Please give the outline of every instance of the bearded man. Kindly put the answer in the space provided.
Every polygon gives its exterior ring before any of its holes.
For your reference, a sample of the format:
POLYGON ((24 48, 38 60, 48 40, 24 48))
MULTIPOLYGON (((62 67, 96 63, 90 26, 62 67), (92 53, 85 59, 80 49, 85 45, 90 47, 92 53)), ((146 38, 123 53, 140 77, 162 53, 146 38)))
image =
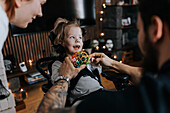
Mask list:
MULTIPOLYGON (((46 94, 39 107, 38 112, 52 112, 59 113, 57 112, 68 113, 170 113, 170 51, 169 53, 170 47, 170 0, 139 0, 139 10, 137 23, 138 35, 138 41, 139 47, 141 51, 144 56, 144 67, 142 68, 129 66, 118 62, 110 58, 103 53, 94 53, 90 55, 92 62, 98 65, 102 65, 115 68, 130 75, 133 81, 137 84, 135 87, 122 91, 110 91, 104 90, 97 93, 93 94, 81 102, 76 106, 69 108, 64 108, 67 93, 69 84, 66 79, 62 79, 56 82, 56 84, 46 94)), ((67 57, 62 65, 60 69, 60 75, 67 77, 71 79, 84 67, 74 68, 69 58, 67 57)))

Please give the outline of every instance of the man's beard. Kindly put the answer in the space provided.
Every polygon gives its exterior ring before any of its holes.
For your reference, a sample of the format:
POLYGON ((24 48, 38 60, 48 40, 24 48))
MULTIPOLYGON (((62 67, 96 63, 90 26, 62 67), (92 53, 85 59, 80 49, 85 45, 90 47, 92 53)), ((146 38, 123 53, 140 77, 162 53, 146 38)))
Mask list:
POLYGON ((158 72, 158 53, 156 49, 153 45, 149 38, 148 32, 147 34, 146 32, 144 43, 144 49, 145 53, 144 58, 143 69, 144 67, 144 74, 146 72, 150 72, 154 73, 154 74, 158 72))

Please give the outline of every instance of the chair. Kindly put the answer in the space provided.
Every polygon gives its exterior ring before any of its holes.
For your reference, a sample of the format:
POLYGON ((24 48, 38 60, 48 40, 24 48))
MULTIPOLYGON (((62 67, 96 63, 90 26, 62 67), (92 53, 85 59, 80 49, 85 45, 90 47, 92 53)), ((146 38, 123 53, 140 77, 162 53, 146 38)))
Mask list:
POLYGON ((129 81, 130 80, 130 76, 128 74, 122 73, 112 68, 110 69, 105 71, 100 74, 108 80, 112 81, 118 91, 123 90, 124 90, 130 86, 131 85, 129 81))
POLYGON ((39 72, 47 79, 48 83, 43 85, 42 88, 42 89, 45 94, 48 90, 49 89, 52 87, 51 77, 52 71, 51 66, 52 68, 52 64, 57 60, 62 61, 64 60, 60 57, 54 56, 50 57, 47 57, 39 59, 36 63, 36 67, 39 72), (46 71, 47 69, 48 71, 46 71), (49 71, 49 73, 47 72, 49 71))
MULTIPOLYGON (((52 70, 51 68, 53 63, 57 60, 61 61, 62 63, 63 59, 61 57, 51 56, 53 57, 48 57, 39 59, 36 64, 36 67, 39 72, 46 78, 47 78, 48 82, 48 83, 43 85, 42 88, 42 89, 45 94, 52 85, 51 78, 52 70), (49 73, 46 72, 46 70, 48 68, 49 71, 49 73), (47 67, 47 68, 44 68, 46 67, 47 67)), ((122 90, 126 89, 129 85, 129 79, 130 79, 129 75, 122 73, 119 72, 114 70, 115 69, 111 69, 106 71, 105 71, 101 73, 102 76, 109 80, 113 82, 117 90, 122 90)), ((96 71, 92 72, 99 78, 99 83, 101 83, 101 81, 100 77, 96 71)))
MULTIPOLYGON (((47 78, 48 82, 48 83, 43 85, 42 88, 42 90, 46 93, 51 86, 52 86, 51 79, 52 70, 51 68, 53 63, 57 60, 61 61, 62 63, 64 59, 62 57, 58 56, 59 57, 53 56, 52 57, 48 57, 39 59, 36 63, 36 67, 39 72, 46 78, 47 78), (43 68, 46 67, 47 67, 49 71, 49 74, 47 74, 43 68)), ((102 76, 106 77, 107 79, 113 81, 113 82, 115 85, 117 90, 120 90, 125 89, 126 86, 128 86, 129 76, 125 74, 119 73, 115 73, 112 71, 107 71, 102 73, 102 76)), ((49 36, 49 37, 51 41, 52 45, 57 53, 58 53, 62 54, 65 49, 59 44, 60 45, 55 45, 54 42, 56 36, 52 31, 49 36)), ((98 72, 93 72, 98 78, 99 83, 101 84, 100 74, 99 76, 97 73, 98 72)), ((82 27, 83 37, 86 33, 85 28, 84 30, 82 27)), ((89 41, 88 39, 86 43, 85 41, 85 44, 89 41)))

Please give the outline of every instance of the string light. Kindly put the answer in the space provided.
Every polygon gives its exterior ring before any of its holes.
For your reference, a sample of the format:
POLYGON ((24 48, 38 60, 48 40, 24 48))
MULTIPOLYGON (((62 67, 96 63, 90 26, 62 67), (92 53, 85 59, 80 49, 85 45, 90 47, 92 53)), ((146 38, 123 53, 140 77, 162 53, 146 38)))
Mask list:
POLYGON ((23 92, 24 91, 21 87, 20 91, 23 92))
POLYGON ((100 18, 100 21, 103 21, 103 18, 100 18))
POLYGON ((117 55, 114 55, 114 59, 117 59, 117 55))
POLYGON ((104 14, 104 11, 100 11, 100 14, 104 14))
POLYGON ((96 46, 96 50, 98 51, 99 50, 99 46, 96 46))
POLYGON ((32 66, 32 63, 33 61, 29 59, 29 65, 32 66))
POLYGON ((104 2, 103 4, 103 8, 106 8, 106 4, 104 2))
POLYGON ((101 34, 100 32, 100 36, 104 36, 104 35, 103 31, 101 34))

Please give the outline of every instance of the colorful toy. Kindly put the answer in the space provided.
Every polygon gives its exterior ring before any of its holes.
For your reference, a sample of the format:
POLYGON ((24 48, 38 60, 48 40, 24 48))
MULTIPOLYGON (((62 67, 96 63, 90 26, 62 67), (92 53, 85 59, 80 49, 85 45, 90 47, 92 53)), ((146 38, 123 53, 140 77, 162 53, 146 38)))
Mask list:
POLYGON ((77 52, 72 55, 72 59, 73 65, 77 68, 81 66, 82 64, 86 64, 86 66, 89 62, 89 57, 87 53, 83 51, 79 51, 77 52))

